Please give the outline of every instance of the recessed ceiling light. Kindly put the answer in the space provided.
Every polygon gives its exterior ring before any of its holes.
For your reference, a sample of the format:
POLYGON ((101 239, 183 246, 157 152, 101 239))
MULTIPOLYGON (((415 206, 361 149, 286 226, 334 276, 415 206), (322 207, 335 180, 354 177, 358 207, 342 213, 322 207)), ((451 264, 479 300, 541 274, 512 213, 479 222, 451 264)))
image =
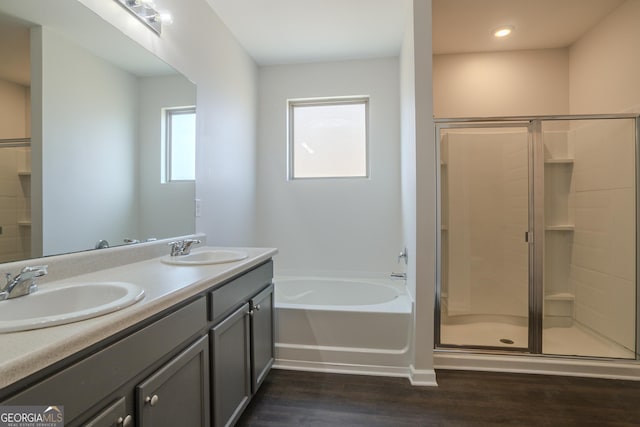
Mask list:
POLYGON ((493 33, 494 37, 499 38, 503 38, 507 37, 512 34, 512 33, 515 28, 516 27, 510 26, 503 26, 494 30, 493 33))

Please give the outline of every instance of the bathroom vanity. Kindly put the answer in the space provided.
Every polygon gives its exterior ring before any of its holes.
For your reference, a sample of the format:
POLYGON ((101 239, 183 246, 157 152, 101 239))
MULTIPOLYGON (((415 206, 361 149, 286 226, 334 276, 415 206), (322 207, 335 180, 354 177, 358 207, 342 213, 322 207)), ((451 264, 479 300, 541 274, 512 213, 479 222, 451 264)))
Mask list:
POLYGON ((22 332, 0 334, 0 405, 63 405, 65 426, 225 426, 234 424, 264 379, 272 365, 274 352, 273 321, 273 249, 247 249, 246 259, 223 264, 188 266, 165 265, 157 258, 74 277, 73 280, 127 280, 138 284, 145 289, 145 298, 134 305, 110 314, 70 324, 22 332))

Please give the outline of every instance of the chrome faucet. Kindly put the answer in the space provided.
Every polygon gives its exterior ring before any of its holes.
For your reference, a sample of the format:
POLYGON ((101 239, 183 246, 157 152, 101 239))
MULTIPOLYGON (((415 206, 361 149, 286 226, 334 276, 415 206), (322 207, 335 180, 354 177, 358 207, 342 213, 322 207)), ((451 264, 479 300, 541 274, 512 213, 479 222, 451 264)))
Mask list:
POLYGON ((97 242, 95 246, 95 249, 102 249, 109 248, 109 242, 106 240, 102 239, 97 242))
POLYGON ((408 264, 408 255, 406 247, 400 252, 400 253, 398 257, 398 264, 403 258, 405 264, 408 264))
POLYGON ((0 290, 0 300, 5 300, 27 295, 37 290, 36 278, 41 277, 47 274, 47 265, 41 265, 39 266, 27 266, 22 269, 21 272, 14 277, 9 273, 6 274, 7 282, 0 290))
POLYGON ((175 241, 168 244, 170 247, 170 256, 174 256, 189 255, 192 245, 201 243, 201 241, 197 239, 184 239, 186 240, 175 241))

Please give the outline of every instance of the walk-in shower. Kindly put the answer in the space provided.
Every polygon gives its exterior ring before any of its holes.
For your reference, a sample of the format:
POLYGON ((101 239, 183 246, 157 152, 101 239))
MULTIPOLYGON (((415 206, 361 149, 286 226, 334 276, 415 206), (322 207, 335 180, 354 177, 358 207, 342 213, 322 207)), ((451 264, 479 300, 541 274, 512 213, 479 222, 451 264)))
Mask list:
POLYGON ((638 343, 637 309, 638 221, 638 115, 589 115, 436 120, 437 151, 440 165, 437 175, 439 192, 439 262, 436 302, 436 347, 442 349, 469 349, 569 356, 636 359, 638 343))

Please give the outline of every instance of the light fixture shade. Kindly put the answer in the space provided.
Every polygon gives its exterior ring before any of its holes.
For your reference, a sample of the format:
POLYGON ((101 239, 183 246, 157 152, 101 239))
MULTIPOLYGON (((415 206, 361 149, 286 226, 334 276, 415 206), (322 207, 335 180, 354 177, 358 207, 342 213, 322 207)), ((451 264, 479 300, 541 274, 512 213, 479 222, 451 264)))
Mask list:
POLYGON ((156 10, 156 6, 154 0, 114 0, 116 1, 142 22, 149 28, 159 35, 161 34, 162 24, 169 24, 173 22, 170 14, 165 12, 161 13, 156 10), (166 19, 165 16, 169 16, 166 19))

